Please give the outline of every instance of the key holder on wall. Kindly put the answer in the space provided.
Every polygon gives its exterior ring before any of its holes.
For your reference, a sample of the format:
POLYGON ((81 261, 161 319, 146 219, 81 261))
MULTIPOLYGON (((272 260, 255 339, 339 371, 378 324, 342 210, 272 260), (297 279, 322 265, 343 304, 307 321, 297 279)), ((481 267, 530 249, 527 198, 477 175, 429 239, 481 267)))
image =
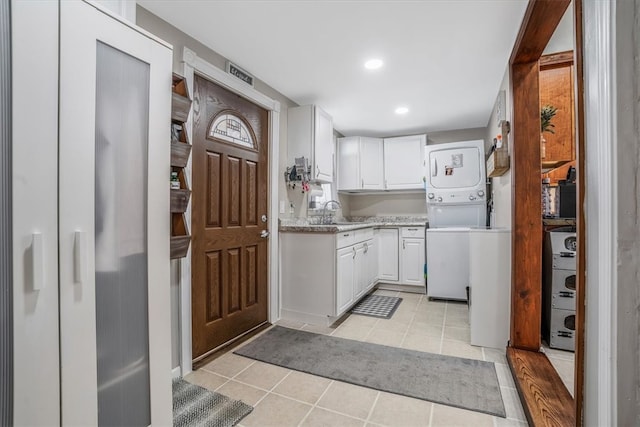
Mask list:
POLYGON ((303 193, 308 192, 310 187, 309 184, 311 172, 308 159, 304 157, 295 158, 295 164, 291 167, 287 167, 284 174, 285 181, 290 189, 295 189, 299 183, 303 193))

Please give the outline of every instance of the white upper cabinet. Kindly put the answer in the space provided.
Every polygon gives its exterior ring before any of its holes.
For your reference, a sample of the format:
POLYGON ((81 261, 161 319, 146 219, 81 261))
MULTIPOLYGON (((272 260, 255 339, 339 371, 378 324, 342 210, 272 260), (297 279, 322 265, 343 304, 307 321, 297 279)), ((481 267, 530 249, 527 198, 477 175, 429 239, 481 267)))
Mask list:
POLYGON ((380 190, 384 189, 383 172, 383 140, 379 138, 357 137, 346 137, 338 139, 337 149, 338 151, 337 172, 338 190, 350 191, 361 190, 380 190))
POLYGON ((319 107, 312 105, 288 108, 288 164, 293 165, 297 157, 308 157, 311 168, 311 180, 322 182, 332 182, 333 178, 333 131, 332 118, 319 107))
POLYGON ((423 179, 425 175, 424 152, 426 144, 426 134, 389 138, 384 138, 384 173, 385 189, 390 190, 424 189, 424 184, 423 179))

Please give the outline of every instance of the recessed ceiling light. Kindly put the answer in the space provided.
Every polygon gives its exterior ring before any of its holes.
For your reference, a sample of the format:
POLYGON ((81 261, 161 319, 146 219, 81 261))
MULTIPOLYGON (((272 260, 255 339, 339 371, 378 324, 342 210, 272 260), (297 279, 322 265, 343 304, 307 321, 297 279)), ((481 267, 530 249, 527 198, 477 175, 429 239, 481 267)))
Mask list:
POLYGON ((395 113, 399 115, 401 115, 405 114, 409 112, 409 109, 406 107, 399 107, 395 109, 395 113))
POLYGON ((366 61, 364 65, 366 69, 373 70, 377 69, 383 66, 384 62, 380 59, 371 59, 367 61, 366 61))

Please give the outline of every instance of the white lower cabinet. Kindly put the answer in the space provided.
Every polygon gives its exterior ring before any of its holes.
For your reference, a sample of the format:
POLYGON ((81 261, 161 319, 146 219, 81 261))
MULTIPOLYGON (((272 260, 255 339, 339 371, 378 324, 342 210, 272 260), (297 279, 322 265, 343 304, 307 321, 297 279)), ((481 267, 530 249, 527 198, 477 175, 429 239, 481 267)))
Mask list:
POLYGON ((372 227, 336 233, 308 233, 280 232, 282 268, 282 306, 281 315, 283 319, 295 320, 313 324, 329 325, 344 313, 377 282, 377 260, 372 227))
POLYGON ((425 256, 424 227, 418 226, 416 227, 384 228, 378 229, 378 241, 379 245, 378 258, 378 273, 380 282, 395 285, 425 286, 424 273, 425 256))
POLYGON ((355 255, 355 250, 353 246, 348 247, 337 250, 336 261, 336 313, 340 313, 346 310, 354 301, 354 284, 356 281, 356 271, 354 259, 355 255))
POLYGON ((414 238, 402 238, 402 250, 400 259, 402 276, 400 280, 402 284, 419 285, 424 285, 425 244, 424 239, 414 238))
POLYGON ((378 277, 380 281, 386 282, 397 283, 399 279, 399 265, 398 252, 399 232, 399 228, 382 228, 378 230, 378 237, 379 247, 378 256, 379 260, 378 265, 378 277))
POLYGON ((378 246, 376 242, 376 238, 366 241, 365 258, 366 256, 366 273, 367 277, 366 286, 366 290, 368 291, 375 285, 378 280, 378 246))

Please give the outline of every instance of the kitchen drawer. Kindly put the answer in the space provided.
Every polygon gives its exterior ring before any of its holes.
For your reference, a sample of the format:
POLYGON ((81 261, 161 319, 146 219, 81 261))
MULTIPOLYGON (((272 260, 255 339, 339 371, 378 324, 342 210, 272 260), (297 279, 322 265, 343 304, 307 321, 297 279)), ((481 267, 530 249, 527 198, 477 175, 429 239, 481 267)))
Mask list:
POLYGON ((373 228, 365 228, 363 229, 359 229, 354 231, 355 235, 354 243, 359 243, 368 240, 372 239, 374 234, 373 232, 373 228))
POLYGON ((424 238, 425 236, 425 227, 418 226, 416 227, 402 227, 401 230, 401 237, 424 238))
POLYGON ((352 230, 346 231, 336 233, 336 248, 338 249, 353 245, 356 241, 356 230, 352 230))

